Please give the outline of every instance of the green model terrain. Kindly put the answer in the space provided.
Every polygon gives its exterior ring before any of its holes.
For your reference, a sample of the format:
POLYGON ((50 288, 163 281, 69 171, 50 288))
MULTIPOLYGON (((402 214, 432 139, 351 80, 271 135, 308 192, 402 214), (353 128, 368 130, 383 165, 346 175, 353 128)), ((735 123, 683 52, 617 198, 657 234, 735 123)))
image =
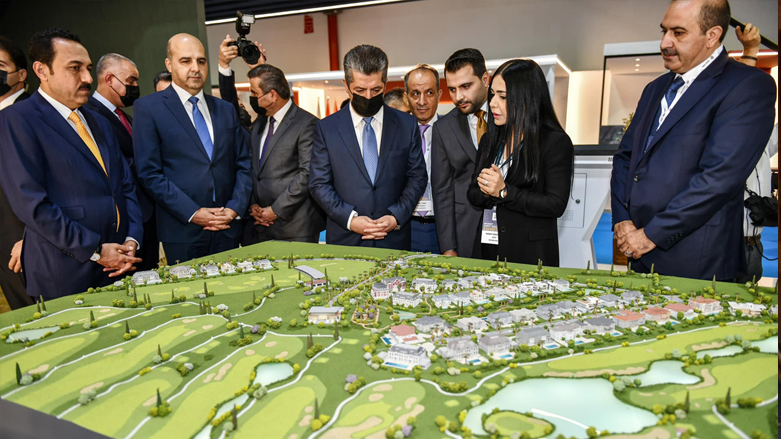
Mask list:
MULTIPOLYGON (((268 242, 185 263, 198 272, 192 279, 175 279, 167 266, 158 270, 162 284, 134 285, 130 276, 114 285, 0 315, 0 398, 43 412, 114 438, 371 438, 585 438, 594 437, 664 439, 680 437, 755 439, 777 437, 777 316, 769 311, 778 304, 777 290, 762 287, 598 270, 551 268, 408 253, 389 250, 278 242, 268 242), (644 301, 625 305, 640 313, 649 306, 663 306, 674 295, 684 303, 697 296, 717 299, 724 311, 709 316, 696 312, 691 320, 672 314, 670 323, 647 322, 638 328, 618 328, 610 334, 586 333, 575 340, 529 345, 518 342, 501 358, 479 350, 479 364, 440 355, 449 338, 464 336, 478 342, 483 333, 456 328, 457 320, 466 317, 486 318, 487 314, 611 294, 628 290, 641 291, 644 301), (426 277, 437 281, 436 295, 459 292, 443 290, 442 281, 492 273, 510 276, 504 283, 565 279, 572 285, 563 291, 515 298, 491 297, 465 307, 435 308, 430 293, 413 309, 371 298, 371 286, 387 277, 404 276, 410 289, 414 278, 426 277), (439 316, 453 328, 445 335, 416 333, 432 364, 426 368, 384 364, 394 339, 389 330, 398 324, 413 326, 423 316, 439 316), (274 269, 202 276, 201 265, 269 258, 274 269), (312 306, 344 307, 339 323, 307 323, 312 306), (736 301, 765 306, 753 316, 730 313, 728 302, 736 301), (300 265, 324 272, 328 285, 312 285, 300 265)), ((538 320, 535 325, 549 330, 560 321, 591 318, 592 312, 538 320)), ((511 341, 528 328, 519 322, 503 327, 511 341)), ((482 279, 484 290, 503 287, 502 282, 482 279)), ((619 310, 607 307, 599 312, 613 315, 619 310)))

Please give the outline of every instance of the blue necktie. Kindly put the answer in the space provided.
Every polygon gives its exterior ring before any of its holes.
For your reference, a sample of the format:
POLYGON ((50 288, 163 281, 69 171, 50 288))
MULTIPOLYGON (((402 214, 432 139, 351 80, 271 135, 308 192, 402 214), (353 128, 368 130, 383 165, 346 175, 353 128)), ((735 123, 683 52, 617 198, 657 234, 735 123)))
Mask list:
POLYGON ((274 125, 276 121, 273 117, 269 117, 269 129, 261 150, 259 161, 259 169, 261 169, 268 147, 272 138, 274 134, 274 125))
POLYGON ((203 145, 210 160, 212 159, 213 151, 213 143, 205 120, 197 105, 198 101, 198 97, 192 96, 188 100, 193 106, 193 120, 197 134, 201 141, 202 145, 203 145))
POLYGON ((378 165, 378 148, 375 133, 371 125, 373 117, 369 117, 367 118, 362 118, 365 124, 362 135, 363 151, 363 158, 366 169, 373 184, 375 183, 375 178, 378 165))
MULTIPOLYGON (((425 133, 430 127, 430 125, 427 124, 423 125, 418 125, 419 131, 421 137, 422 143, 422 149, 424 156, 424 160, 427 149, 426 141, 425 137, 425 133)), ((431 200, 431 186, 430 181, 427 184, 426 190, 423 197, 427 199, 427 200, 431 200)), ((429 211, 422 210, 418 210, 417 212, 419 216, 424 217, 428 215, 429 211)))
MULTIPOLYGON (((684 85, 684 81, 681 76, 678 76, 670 86, 664 97, 668 109, 672 104, 679 89, 684 85)), ((662 105, 660 104, 654 116, 652 128, 649 134, 645 150, 647 151, 659 127, 659 120, 661 116, 662 105)))

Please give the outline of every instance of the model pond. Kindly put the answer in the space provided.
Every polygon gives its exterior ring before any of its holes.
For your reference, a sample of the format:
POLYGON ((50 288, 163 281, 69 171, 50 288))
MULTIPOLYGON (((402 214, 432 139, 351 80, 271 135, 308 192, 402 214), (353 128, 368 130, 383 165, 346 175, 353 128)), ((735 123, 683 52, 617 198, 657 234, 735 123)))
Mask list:
MULTIPOLYGON (((293 368, 287 363, 267 363, 259 365, 256 369, 256 377, 252 384, 261 384, 265 386, 281 381, 289 377, 293 374, 293 368)), ((241 395, 228 401, 220 406, 215 416, 217 418, 234 408, 234 406, 244 406, 250 396, 246 393, 241 395)), ((209 439, 212 435, 213 426, 209 423, 192 439, 209 439)))
POLYGON ((623 403, 614 396, 612 384, 605 379, 578 379, 545 378, 541 379, 528 379, 521 382, 511 384, 500 390, 483 404, 471 409, 468 413, 464 425, 477 434, 486 435, 481 422, 482 413, 489 414, 496 408, 503 411, 529 412, 555 425, 555 435, 562 434, 567 437, 587 438, 586 429, 592 425, 598 430, 608 430, 612 433, 634 433, 657 423, 658 419, 653 413, 623 403))
POLYGON ((652 386, 658 384, 694 384, 700 381, 700 377, 686 373, 683 369, 685 364, 681 361, 671 360, 669 361, 657 361, 652 364, 650 370, 642 374, 630 376, 633 379, 640 379, 641 383, 640 387, 652 386))
POLYGON ((44 337, 44 335, 50 332, 52 333, 56 332, 60 330, 60 326, 55 326, 49 327, 24 330, 17 331, 9 335, 6 341, 8 343, 12 343, 17 340, 36 340, 44 337))

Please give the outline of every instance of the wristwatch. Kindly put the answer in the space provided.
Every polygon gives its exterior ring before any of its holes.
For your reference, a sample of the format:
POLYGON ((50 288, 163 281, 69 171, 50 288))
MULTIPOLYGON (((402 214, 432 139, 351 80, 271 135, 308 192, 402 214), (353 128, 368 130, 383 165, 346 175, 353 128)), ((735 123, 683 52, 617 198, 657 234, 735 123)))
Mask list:
POLYGON ((102 243, 100 241, 97 247, 92 256, 90 257, 90 261, 95 262, 99 261, 101 258, 102 243))
POLYGON ((499 193, 501 199, 505 199, 507 195, 507 189, 506 187, 500 191, 500 195, 499 193))

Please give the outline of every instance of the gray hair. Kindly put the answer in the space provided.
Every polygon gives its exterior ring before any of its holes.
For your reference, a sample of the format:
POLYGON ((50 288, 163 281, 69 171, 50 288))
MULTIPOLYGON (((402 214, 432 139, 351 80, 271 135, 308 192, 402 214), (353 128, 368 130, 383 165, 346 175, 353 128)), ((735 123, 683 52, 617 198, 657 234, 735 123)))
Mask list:
POLYGON ((387 83, 388 63, 387 55, 379 48, 371 45, 360 45, 351 49, 344 57, 344 67, 345 79, 348 85, 353 82, 353 70, 366 75, 382 72, 382 82, 387 83))
POLYGON ((439 74, 437 70, 429 64, 422 63, 417 65, 411 70, 406 73, 404 77, 404 91, 409 92, 408 84, 408 80, 412 73, 423 70, 432 73, 435 79, 436 89, 439 90, 440 86, 439 74))
POLYGON ((124 61, 128 61, 132 66, 137 68, 135 63, 133 61, 126 57, 116 53, 109 53, 102 56, 99 60, 96 66, 96 75, 99 77, 103 76, 105 70, 118 64, 124 61))

